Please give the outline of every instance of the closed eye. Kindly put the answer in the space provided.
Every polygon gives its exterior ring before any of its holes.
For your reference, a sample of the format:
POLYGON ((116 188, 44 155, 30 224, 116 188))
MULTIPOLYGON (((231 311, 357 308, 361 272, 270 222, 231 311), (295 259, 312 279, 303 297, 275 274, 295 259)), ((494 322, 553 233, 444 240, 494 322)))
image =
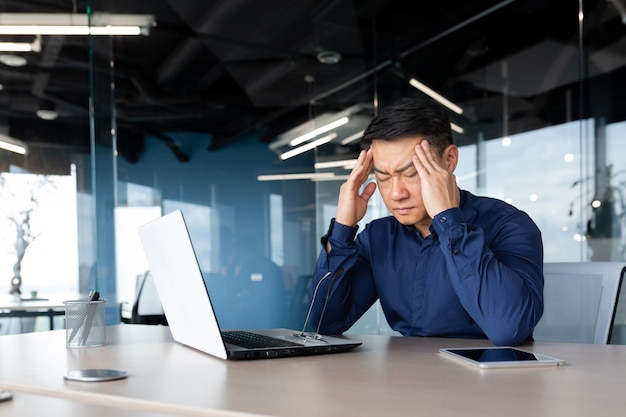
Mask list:
POLYGON ((390 179, 390 175, 384 175, 376 173, 376 178, 378 182, 384 182, 390 179))
POLYGON ((417 176, 418 174, 417 170, 412 170, 410 171, 405 173, 404 176, 408 178, 412 178, 417 176))

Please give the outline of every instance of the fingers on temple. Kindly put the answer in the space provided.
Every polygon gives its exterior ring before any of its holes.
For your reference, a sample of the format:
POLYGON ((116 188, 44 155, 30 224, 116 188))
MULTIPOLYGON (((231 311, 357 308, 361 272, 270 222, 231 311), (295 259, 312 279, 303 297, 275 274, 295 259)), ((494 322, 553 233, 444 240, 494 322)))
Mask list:
POLYGON ((373 195, 376 189, 376 183, 372 182, 370 182, 365 186, 361 195, 367 200, 373 195))

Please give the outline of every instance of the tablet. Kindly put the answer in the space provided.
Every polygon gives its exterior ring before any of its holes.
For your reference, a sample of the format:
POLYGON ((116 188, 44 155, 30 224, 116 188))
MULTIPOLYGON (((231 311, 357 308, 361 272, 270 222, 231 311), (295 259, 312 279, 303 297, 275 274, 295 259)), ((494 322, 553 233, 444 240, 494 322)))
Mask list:
POLYGON ((564 360, 512 347, 477 347, 475 348, 442 348, 438 351, 444 355, 481 368, 523 367, 534 366, 558 366, 566 364, 564 360))

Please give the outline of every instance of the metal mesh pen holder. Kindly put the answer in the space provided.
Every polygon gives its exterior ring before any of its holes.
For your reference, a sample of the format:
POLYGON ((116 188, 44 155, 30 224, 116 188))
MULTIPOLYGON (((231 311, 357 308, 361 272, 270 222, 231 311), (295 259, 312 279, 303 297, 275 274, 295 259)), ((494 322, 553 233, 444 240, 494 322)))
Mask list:
POLYGON ((90 347, 101 346, 106 343, 105 306, 106 300, 89 301, 81 300, 65 301, 66 341, 66 347, 90 347))

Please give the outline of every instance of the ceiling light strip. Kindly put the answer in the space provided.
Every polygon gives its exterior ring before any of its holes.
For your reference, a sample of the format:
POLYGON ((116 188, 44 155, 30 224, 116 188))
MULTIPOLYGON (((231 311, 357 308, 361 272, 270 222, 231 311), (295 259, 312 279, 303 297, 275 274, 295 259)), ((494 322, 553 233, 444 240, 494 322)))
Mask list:
POLYGON ((3 134, 0 134, 0 148, 5 150, 23 155, 28 153, 28 148, 26 144, 20 140, 13 138, 3 134))
POLYGON ((341 144, 344 145, 354 142, 362 137, 365 131, 366 130, 362 130, 360 131, 347 137, 341 141, 341 144))
POLYGON ((336 133, 331 133, 331 134, 320 138, 314 141, 305 144, 299 147, 292 149, 281 154, 280 157, 281 160, 285 160, 292 157, 320 146, 329 142, 337 136, 336 133))
POLYGON ((266 181, 289 180, 304 180, 302 179, 311 180, 316 180, 331 179, 335 177, 334 173, 297 173, 295 174, 285 174, 265 175, 261 175, 257 176, 257 181, 266 181))
POLYGON ((448 108, 458 114, 463 114, 463 109, 459 106, 453 103, 447 99, 424 84, 413 78, 409 80, 410 85, 426 94, 448 108))
POLYGON ((138 35, 142 34, 142 29, 138 26, 108 26, 104 27, 72 26, 41 26, 35 25, 13 26, 0 25, 0 34, 5 35, 62 35, 66 36, 106 35, 138 35))
POLYGON ((321 134, 346 124, 349 122, 349 118, 346 116, 324 125, 296 138, 292 139, 289 143, 290 146, 296 146, 309 140, 321 134))
POLYGON ((314 168, 319 169, 324 169, 331 168, 342 167, 346 169, 351 169, 357 164, 357 159, 351 159, 347 160, 339 160, 323 162, 318 162, 314 164, 314 168))
POLYGON ((327 177, 317 178, 312 178, 311 181, 315 182, 334 181, 347 181, 345 180, 349 179, 349 175, 344 175, 342 176, 327 177))
POLYGON ((0 51, 7 52, 32 52, 32 43, 16 42, 0 42, 0 51))
POLYGON ((149 28, 156 25, 153 15, 96 13, 90 16, 85 14, 43 13, 0 13, 0 35, 125 35, 135 35, 148 34, 149 28))
POLYGON ((451 122, 451 129, 456 132, 460 134, 462 134, 464 133, 464 129, 461 126, 457 125, 456 124, 451 122))

